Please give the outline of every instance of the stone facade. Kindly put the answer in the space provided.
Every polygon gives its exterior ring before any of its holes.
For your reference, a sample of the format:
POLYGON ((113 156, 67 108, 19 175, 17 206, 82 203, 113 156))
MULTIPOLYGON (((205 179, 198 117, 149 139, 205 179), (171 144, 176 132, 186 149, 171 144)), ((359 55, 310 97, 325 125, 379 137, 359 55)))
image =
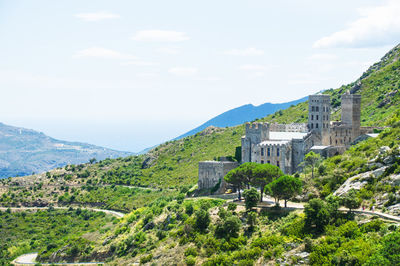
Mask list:
POLYGON ((215 187, 220 182, 220 186, 217 192, 218 193, 224 192, 226 188, 226 183, 224 180, 224 176, 231 170, 239 166, 238 162, 224 161, 204 161, 199 163, 199 170, 198 189, 211 189, 215 187))
POLYGON ((347 92, 342 95, 342 121, 338 122, 331 122, 331 115, 330 96, 321 94, 313 95, 309 95, 309 103, 308 124, 272 124, 264 123, 246 124, 246 134, 242 139, 242 162, 247 162, 270 163, 279 166, 285 174, 292 174, 300 170, 300 165, 303 160, 305 154, 311 151, 319 153, 324 157, 328 157, 343 153, 354 140, 362 134, 372 133, 373 127, 360 127, 361 95, 354 95, 347 92))
MULTIPOLYGON (((361 134, 373 133, 373 127, 360 127, 361 100, 361 96, 352 94, 346 92, 342 97, 342 108, 341 121, 335 122, 331 122, 331 115, 330 96, 319 94, 309 96, 309 104, 308 123, 304 124, 249 123, 246 124, 245 133, 241 140, 242 156, 242 163, 248 162, 267 163, 279 166, 285 174, 292 174, 300 170, 301 164, 305 155, 310 151, 315 151, 325 157, 328 157, 343 153, 361 134)), ((199 162, 199 188, 212 188, 219 182, 228 171, 236 167, 237 164, 225 162, 199 162)), ((225 185, 221 183, 221 191, 223 191, 225 185)))

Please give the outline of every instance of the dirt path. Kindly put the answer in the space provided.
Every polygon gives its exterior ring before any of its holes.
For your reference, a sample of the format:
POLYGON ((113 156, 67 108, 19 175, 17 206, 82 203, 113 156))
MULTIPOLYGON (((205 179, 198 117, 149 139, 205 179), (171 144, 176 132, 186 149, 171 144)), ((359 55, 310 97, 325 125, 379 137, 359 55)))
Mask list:
MULTIPOLYGON (((123 213, 111 210, 100 209, 92 208, 86 208, 84 207, 80 209, 84 209, 99 212, 103 212, 107 214, 110 214, 118 218, 121 218, 125 216, 125 214, 123 213)), ((0 207, 0 210, 4 211, 8 209, 9 209, 12 211, 34 210, 49 209, 49 207, 48 207, 0 207)), ((52 207, 55 209, 69 209, 69 207, 52 207)))
MULTIPOLYGON (((25 254, 20 256, 14 260, 12 262, 13 265, 33 265, 37 264, 36 259, 38 255, 38 253, 28 253, 30 254, 25 254)), ((52 264, 46 263, 39 263, 42 265, 94 265, 105 264, 102 262, 82 262, 80 263, 50 263, 52 264)))

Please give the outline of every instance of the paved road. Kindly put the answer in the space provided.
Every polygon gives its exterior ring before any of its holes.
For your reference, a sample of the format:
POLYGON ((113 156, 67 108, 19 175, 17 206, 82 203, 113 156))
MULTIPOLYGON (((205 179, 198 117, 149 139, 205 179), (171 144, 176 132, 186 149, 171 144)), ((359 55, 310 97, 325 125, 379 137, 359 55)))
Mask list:
MULTIPOLYGON (((373 215, 378 216, 385 219, 397 222, 400 222, 400 217, 398 216, 388 214, 376 211, 371 211, 359 209, 355 209, 357 210, 353 210, 353 212, 360 214, 370 215, 375 216, 373 215)), ((263 201, 262 203, 257 205, 257 206, 261 208, 266 207, 270 207, 274 205, 275 205, 275 203, 273 199, 269 197, 264 197, 263 201)), ((297 209, 304 209, 304 203, 289 202, 288 200, 287 205, 288 208, 297 209)), ((343 211, 347 211, 349 210, 345 208, 341 208, 338 210, 343 211)), ((244 201, 240 202, 236 201, 236 203, 244 205, 244 201)), ((284 201, 280 201, 280 206, 284 206, 284 201)))
MULTIPOLYGON (((123 213, 111 210, 100 209, 92 208, 86 208, 84 207, 80 209, 85 209, 98 212, 103 212, 107 214, 110 214, 119 218, 121 218, 125 216, 125 214, 123 213)), ((0 210, 4 211, 8 209, 12 210, 12 211, 31 210, 37 210, 44 209, 48 209, 49 207, 7 207, 0 207, 0 210)), ((69 209, 69 207, 52 207, 55 209, 69 209)))

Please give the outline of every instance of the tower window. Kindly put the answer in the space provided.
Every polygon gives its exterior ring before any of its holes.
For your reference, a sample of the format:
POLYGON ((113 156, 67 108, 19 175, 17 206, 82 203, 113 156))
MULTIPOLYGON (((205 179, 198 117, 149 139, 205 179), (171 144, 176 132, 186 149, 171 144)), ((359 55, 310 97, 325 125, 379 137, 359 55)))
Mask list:
POLYGON ((264 148, 261 148, 261 156, 264 156, 264 148))
POLYGON ((267 156, 270 156, 270 148, 268 146, 267 152, 267 156))
POLYGON ((279 158, 280 154, 280 150, 278 146, 277 151, 277 155, 279 158))

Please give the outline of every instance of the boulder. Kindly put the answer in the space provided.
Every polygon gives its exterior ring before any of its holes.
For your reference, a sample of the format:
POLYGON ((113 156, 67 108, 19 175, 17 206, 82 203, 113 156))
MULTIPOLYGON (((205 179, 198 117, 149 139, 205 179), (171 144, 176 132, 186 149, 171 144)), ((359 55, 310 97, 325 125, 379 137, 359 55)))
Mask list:
POLYGON ((370 171, 356 175, 347 179, 333 194, 336 196, 342 196, 348 193, 348 191, 352 189, 359 190, 363 187, 368 183, 368 179, 373 178, 377 178, 381 176, 384 172, 386 168, 386 166, 385 166, 372 171, 370 171))

